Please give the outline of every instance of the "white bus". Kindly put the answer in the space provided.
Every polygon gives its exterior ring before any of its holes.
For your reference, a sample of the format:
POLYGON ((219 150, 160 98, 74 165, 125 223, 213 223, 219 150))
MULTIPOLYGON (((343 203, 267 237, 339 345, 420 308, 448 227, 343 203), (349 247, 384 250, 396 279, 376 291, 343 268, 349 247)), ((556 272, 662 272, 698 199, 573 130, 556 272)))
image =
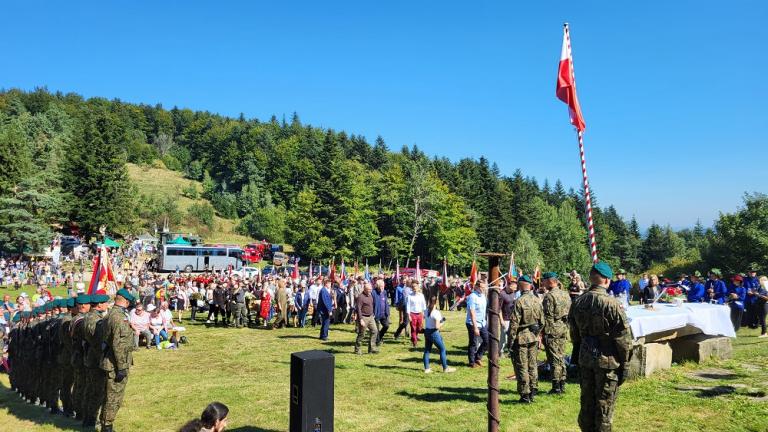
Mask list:
POLYGON ((231 265, 233 270, 238 270, 242 267, 243 263, 242 259, 243 251, 239 246, 201 246, 164 244, 158 254, 160 271, 176 271, 177 269, 185 272, 228 269, 231 265))

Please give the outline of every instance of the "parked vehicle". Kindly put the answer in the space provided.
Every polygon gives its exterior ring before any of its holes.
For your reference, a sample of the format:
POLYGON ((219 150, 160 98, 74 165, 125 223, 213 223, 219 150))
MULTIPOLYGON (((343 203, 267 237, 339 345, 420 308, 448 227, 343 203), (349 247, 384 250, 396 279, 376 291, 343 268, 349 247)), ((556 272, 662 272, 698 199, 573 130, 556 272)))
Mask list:
POLYGON ((158 252, 158 269, 161 271, 171 271, 182 270, 186 272, 199 271, 203 271, 215 269, 226 269, 231 267, 234 271, 242 268, 243 264, 242 258, 243 250, 237 246, 200 246, 184 245, 164 244, 158 252))

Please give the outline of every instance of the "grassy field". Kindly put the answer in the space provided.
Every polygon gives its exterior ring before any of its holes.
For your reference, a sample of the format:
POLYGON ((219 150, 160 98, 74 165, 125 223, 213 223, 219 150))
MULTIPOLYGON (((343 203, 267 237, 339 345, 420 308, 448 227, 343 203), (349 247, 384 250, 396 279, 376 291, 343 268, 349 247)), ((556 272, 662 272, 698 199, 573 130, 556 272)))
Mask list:
MULTIPOLYGON (((450 363, 459 367, 457 373, 425 375, 421 368, 421 349, 412 349, 408 343, 387 338, 381 354, 356 356, 352 353, 355 336, 351 325, 332 326, 330 340, 324 343, 317 339, 319 328, 273 330, 209 328, 202 324, 185 323, 190 343, 179 350, 162 351, 141 349, 135 353, 135 365, 131 370, 125 402, 116 424, 117 431, 175 431, 186 420, 197 416, 208 402, 218 400, 230 406, 230 431, 286 431, 288 426, 290 352, 321 348, 336 354, 335 421, 337 431, 485 431, 486 370, 464 368, 466 339, 462 313, 449 312, 444 334, 450 363)), ((734 356, 731 360, 679 365, 648 378, 627 383, 621 389, 614 421, 616 431, 768 431, 768 340, 756 338, 758 330, 741 330, 734 344, 734 356), (691 373, 716 368, 729 373, 716 379, 694 377, 691 373)), ((570 384, 564 397, 541 395, 533 405, 518 405, 513 382, 502 379, 502 431, 577 431, 579 386, 570 384)), ((80 430, 74 421, 49 415, 41 408, 27 405, 8 389, 7 375, 0 377, 0 431, 33 431, 80 430)), ((501 377, 512 374, 511 360, 504 359, 501 377)), ((549 390, 549 383, 542 382, 539 389, 549 390)))
MULTIPOLYGON (((128 163, 127 167, 131 181, 141 193, 157 196, 170 196, 176 199, 179 209, 185 216, 182 220, 182 225, 172 229, 182 232, 191 232, 195 234, 202 234, 206 243, 228 243, 244 245, 253 241, 250 237, 240 235, 234 232, 237 221, 214 216, 214 229, 205 233, 200 233, 198 227, 185 225, 187 209, 197 201, 184 196, 181 191, 189 185, 194 184, 200 194, 203 186, 198 182, 184 178, 181 173, 166 169, 135 165, 128 163)), ((196 202, 208 202, 201 198, 196 202)))

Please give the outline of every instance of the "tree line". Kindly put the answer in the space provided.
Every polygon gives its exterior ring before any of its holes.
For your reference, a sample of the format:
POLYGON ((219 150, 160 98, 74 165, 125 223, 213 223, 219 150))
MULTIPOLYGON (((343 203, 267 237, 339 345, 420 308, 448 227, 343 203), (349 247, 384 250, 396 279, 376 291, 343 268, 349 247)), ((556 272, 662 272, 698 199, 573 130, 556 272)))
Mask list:
MULTIPOLYGON (((155 201, 131 185, 125 163, 151 164, 160 159, 165 166, 203 184, 203 194, 220 216, 238 220, 238 232, 277 243, 288 242, 305 259, 381 259, 385 262, 413 263, 418 255, 426 266, 438 266, 443 259, 459 271, 468 267, 479 251, 516 252, 517 264, 527 271, 538 265, 554 271, 586 270, 590 265, 582 191, 565 188, 560 180, 540 182, 518 170, 508 177, 484 157, 453 162, 444 157, 429 157, 415 145, 392 152, 381 136, 370 144, 364 136, 303 124, 296 113, 289 120, 273 117, 268 121, 224 116, 208 112, 90 98, 38 89, 28 92, 13 89, 0 92, 0 165, 5 173, 0 179, 0 248, 6 252, 37 251, 48 245, 55 228, 74 220, 86 236, 95 235, 103 224, 119 234, 146 232, 162 214, 173 224, 182 220, 171 200, 155 201)), ((696 227, 677 231, 654 224, 643 234, 634 218, 624 220, 613 206, 601 207, 593 193, 593 210, 600 258, 634 273, 653 267, 680 270, 715 265, 736 271, 753 262, 768 265, 768 200, 761 194, 744 195, 744 208, 721 216, 713 228, 696 227)), ((194 216, 212 221, 212 210, 196 206, 194 216)))

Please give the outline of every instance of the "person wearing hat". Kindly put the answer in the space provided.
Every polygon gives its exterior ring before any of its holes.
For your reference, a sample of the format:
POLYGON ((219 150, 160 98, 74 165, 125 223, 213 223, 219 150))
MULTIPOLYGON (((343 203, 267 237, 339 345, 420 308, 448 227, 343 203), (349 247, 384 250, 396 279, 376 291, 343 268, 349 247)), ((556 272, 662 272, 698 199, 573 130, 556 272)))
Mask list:
POLYGON ((73 317, 76 313, 75 298, 71 297, 62 300, 62 304, 66 309, 62 316, 58 336, 60 347, 58 359, 59 371, 61 378, 59 389, 59 396, 62 402, 63 414, 68 417, 74 416, 74 409, 72 399, 72 389, 74 378, 74 373, 71 363, 71 359, 73 347, 70 332, 73 317))
POLYGON ((701 274, 697 269, 690 277, 691 283, 687 293, 687 301, 691 303, 699 303, 703 301, 705 296, 706 291, 704 286, 701 282, 701 274))
POLYGON ((709 277, 705 284, 705 301, 714 304, 724 304, 728 291, 725 283, 721 280, 722 272, 716 268, 712 268, 709 273, 709 277))
POLYGON ((84 320, 84 337, 86 344, 84 362, 86 375, 84 397, 84 410, 83 427, 95 427, 98 413, 104 398, 105 375, 100 366, 102 351, 103 324, 101 321, 108 309, 109 295, 103 290, 99 290, 91 296, 91 307, 84 320))
POLYGON ((728 291, 727 304, 731 310, 730 315, 731 321, 735 331, 739 330, 741 326, 745 307, 745 302, 747 290, 743 285, 743 277, 740 275, 736 275, 731 278, 732 284, 728 291))
POLYGON ((592 266, 589 276, 591 286, 589 290, 573 302, 568 316, 571 338, 574 348, 572 363, 578 364, 581 393, 578 423, 582 431, 610 431, 618 387, 624 382, 627 370, 626 366, 630 359, 632 346, 632 338, 627 318, 623 309, 617 300, 606 292, 614 272, 606 262, 599 261, 592 266))
POLYGON ((549 394, 562 394, 565 390, 565 383, 567 376, 565 362, 565 346, 567 341, 568 331, 567 319, 571 304, 571 299, 567 292, 561 289, 557 273, 553 272, 547 272, 542 275, 542 284, 547 291, 543 299, 543 312, 544 316, 543 341, 546 354, 552 373, 552 388, 549 394))
POLYGON ((509 324, 508 344, 514 367, 517 383, 517 390, 520 395, 519 403, 533 403, 537 393, 538 377, 538 337, 543 325, 543 311, 541 302, 531 291, 533 282, 529 275, 523 275, 517 280, 521 295, 515 302, 509 324))
POLYGON ((629 306, 629 297, 631 289, 631 284, 626 278, 626 271, 620 267, 616 274, 616 280, 612 282, 608 290, 608 293, 621 300, 621 301, 625 306, 629 306))
POLYGON ((55 299, 46 304, 46 309, 48 313, 41 340, 44 348, 44 363, 43 368, 40 372, 42 379, 42 395, 51 414, 59 414, 58 403, 59 398, 58 391, 61 376, 58 370, 58 328, 60 324, 60 299, 55 299))
POLYGON ((105 374, 105 396, 100 418, 101 432, 112 432, 115 419, 122 403, 130 367, 133 363, 132 358, 132 352, 134 348, 134 333, 129 323, 130 316, 128 309, 135 300, 134 296, 123 287, 116 293, 114 305, 107 314, 104 320, 102 341, 105 348, 104 355, 101 362, 101 368, 105 374))
POLYGON ((75 419, 82 421, 85 411, 84 399, 86 384, 86 372, 84 363, 86 352, 83 348, 85 343, 85 319, 91 307, 91 299, 89 294, 79 294, 75 300, 77 307, 77 314, 74 316, 70 325, 72 345, 73 349, 70 363, 73 368, 73 373, 74 379, 73 383, 72 396, 73 406, 76 413, 75 419))
POLYGON ((757 277, 758 266, 753 262, 749 267, 746 276, 743 281, 743 285, 747 292, 746 297, 745 304, 744 325, 750 328, 757 328, 758 324, 758 312, 756 307, 758 298, 756 294, 760 287, 760 283, 757 277))

